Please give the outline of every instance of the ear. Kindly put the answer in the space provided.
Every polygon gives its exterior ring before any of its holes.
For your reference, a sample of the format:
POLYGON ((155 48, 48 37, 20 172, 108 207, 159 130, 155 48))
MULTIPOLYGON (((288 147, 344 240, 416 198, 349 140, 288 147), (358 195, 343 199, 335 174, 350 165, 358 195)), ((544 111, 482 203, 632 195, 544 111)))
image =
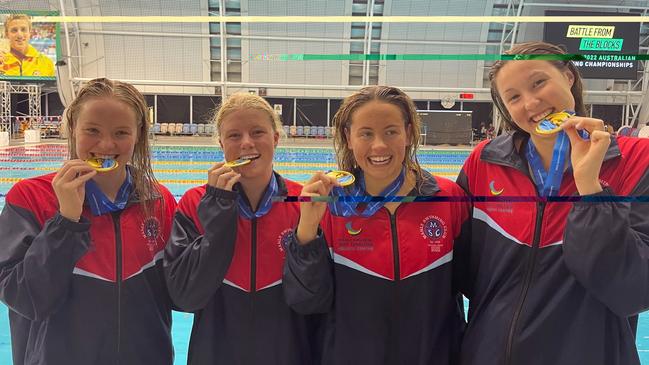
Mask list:
POLYGON ((273 136, 274 142, 274 147, 276 148, 278 144, 280 134, 278 133, 280 132, 274 132, 273 136))
POLYGON ((575 80, 575 76, 569 69, 564 71, 564 75, 566 78, 571 88, 573 85, 575 80))
POLYGON ((223 146, 221 138, 219 136, 218 140, 220 148, 223 150, 223 146))

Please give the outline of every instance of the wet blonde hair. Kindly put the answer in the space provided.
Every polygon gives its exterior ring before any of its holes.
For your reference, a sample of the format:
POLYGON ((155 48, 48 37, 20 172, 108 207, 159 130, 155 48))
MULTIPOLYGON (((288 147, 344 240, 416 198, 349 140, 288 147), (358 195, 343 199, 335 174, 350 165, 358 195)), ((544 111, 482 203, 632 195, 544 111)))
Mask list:
POLYGON ((417 158, 417 151, 420 139, 421 122, 416 110, 416 106, 410 97, 398 88, 387 86, 368 86, 345 98, 342 104, 333 119, 335 131, 334 142, 334 148, 339 168, 346 171, 353 171, 357 165, 352 151, 348 146, 347 133, 350 129, 354 112, 360 107, 370 102, 375 101, 386 103, 396 106, 401 112, 407 132, 410 125, 408 138, 411 143, 406 147, 404 163, 407 171, 414 171, 418 182, 422 180, 422 170, 417 158))
POLYGON ((233 112, 244 109, 249 109, 258 110, 267 114, 273 130, 281 135, 283 134, 281 122, 278 115, 264 98, 257 95, 246 93, 235 93, 227 98, 221 105, 214 118, 214 122, 216 127, 216 139, 220 138, 220 128, 222 125, 224 119, 233 112))
POLYGON ((148 136, 149 125, 147 104, 143 96, 136 88, 129 84, 104 78, 90 80, 79 92, 76 97, 65 110, 65 122, 67 126, 69 159, 78 159, 76 148, 76 137, 74 130, 83 105, 88 101, 103 98, 110 98, 126 104, 134 113, 136 117, 138 135, 132 158, 129 164, 132 168, 130 170, 133 181, 134 191, 143 205, 144 212, 146 217, 150 216, 154 199, 160 198, 160 192, 158 188, 158 182, 153 174, 150 157, 151 151, 148 136))
POLYGON ((29 29, 31 32, 32 26, 31 18, 29 15, 25 14, 11 14, 5 19, 4 24, 4 33, 6 38, 8 36, 9 28, 9 23, 15 20, 26 20, 28 24, 29 29))
MULTIPOLYGON (((494 63, 491 68, 489 73, 489 77, 491 88, 491 93, 494 104, 503 118, 507 130, 511 130, 527 134, 528 133, 519 128, 513 120, 506 107, 500 95, 496 85, 496 79, 499 72, 511 60, 502 60, 494 63)), ((573 62, 569 60, 545 60, 562 72, 568 70, 574 75, 574 81, 571 89, 571 93, 575 101, 575 114, 579 116, 586 116, 587 114, 583 99, 583 86, 580 74, 573 62)), ((559 55, 563 55, 567 52, 560 47, 546 42, 535 41, 517 44, 504 53, 510 55, 550 55, 554 54, 559 55)))

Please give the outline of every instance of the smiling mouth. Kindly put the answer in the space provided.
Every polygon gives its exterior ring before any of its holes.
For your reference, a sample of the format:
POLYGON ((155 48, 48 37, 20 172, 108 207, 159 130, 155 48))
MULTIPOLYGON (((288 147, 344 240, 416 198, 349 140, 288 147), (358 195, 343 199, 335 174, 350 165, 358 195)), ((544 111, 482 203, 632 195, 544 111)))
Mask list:
POLYGON ((376 166, 381 166, 388 165, 392 160, 392 156, 383 156, 381 157, 368 157, 368 160, 371 165, 376 166))
POLYGON ((536 124, 537 124, 541 122, 547 118, 550 115, 554 113, 554 109, 549 109, 544 112, 545 113, 539 114, 538 114, 532 118, 529 118, 536 124))
POLYGON ((247 155, 242 155, 237 159, 240 160, 248 160, 253 161, 261 157, 261 155, 259 154, 249 154, 247 155))

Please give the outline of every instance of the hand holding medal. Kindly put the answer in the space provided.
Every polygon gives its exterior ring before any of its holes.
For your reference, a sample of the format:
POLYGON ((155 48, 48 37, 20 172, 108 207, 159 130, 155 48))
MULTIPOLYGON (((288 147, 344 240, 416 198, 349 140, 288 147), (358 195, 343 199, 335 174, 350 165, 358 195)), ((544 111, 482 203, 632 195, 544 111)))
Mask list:
POLYGON ((248 159, 238 159, 233 161, 217 163, 208 170, 208 180, 207 184, 213 187, 224 190, 232 191, 235 184, 239 181, 241 174, 232 169, 234 168, 248 164, 252 161, 248 159))
POLYGON ((606 129, 603 121, 599 119, 575 116, 568 120, 561 126, 569 138, 571 147, 571 160, 575 182, 578 191, 580 195, 586 195, 600 192, 602 188, 599 182, 599 176, 604 157, 611 141, 610 134, 606 129), (591 137, 586 140, 580 137, 581 132, 587 132, 591 137))
POLYGON ((528 145, 527 156, 539 191, 542 196, 558 195, 564 169, 564 164, 568 150, 570 150, 571 163, 576 184, 581 195, 591 194, 602 190, 598 180, 599 173, 605 152, 610 142, 610 135, 604 131, 604 122, 597 119, 574 116, 573 111, 563 111, 549 115, 534 129, 537 134, 547 135, 558 133, 554 148, 551 166, 549 171, 545 171, 532 144, 528 145), (590 152, 593 145, 599 146, 590 152), (609 142, 601 143, 605 139, 609 142), (568 139, 570 143, 570 148, 568 148, 568 139), (606 135, 606 139, 602 133, 606 135))
POLYGON ((355 180, 355 178, 353 174, 349 172, 340 170, 331 170, 333 171, 329 171, 324 175, 334 178, 339 183, 341 187, 345 187, 353 184, 355 180))
POLYGON ((354 182, 354 177, 351 173, 344 171, 330 171, 325 173, 319 171, 311 177, 305 184, 300 195, 304 197, 311 197, 311 201, 300 203, 300 218, 296 233, 296 238, 300 244, 305 244, 311 241, 316 237, 318 226, 327 208, 326 200, 318 201, 318 197, 328 198, 329 193, 335 186, 342 187, 341 180, 348 185, 354 182))

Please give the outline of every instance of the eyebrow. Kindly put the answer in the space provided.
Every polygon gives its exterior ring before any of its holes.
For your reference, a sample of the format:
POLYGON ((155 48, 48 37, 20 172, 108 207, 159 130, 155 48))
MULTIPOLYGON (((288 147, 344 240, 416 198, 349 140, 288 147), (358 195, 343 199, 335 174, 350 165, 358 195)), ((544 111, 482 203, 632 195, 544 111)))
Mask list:
POLYGON ((533 72, 530 75, 530 77, 532 77, 536 76, 540 74, 542 75, 546 75, 548 74, 544 71, 540 70, 537 70, 533 72))
MULTIPOLYGON (((391 124, 387 126, 383 129, 393 128, 394 127, 398 128, 400 126, 397 124, 391 124)), ((364 126, 365 127, 360 127, 359 130, 368 129, 373 129, 372 127, 368 127, 364 126)))
MULTIPOLYGON (((88 126, 97 127, 101 127, 105 126, 101 123, 91 121, 87 121, 84 127, 90 127, 88 126)), ((117 129, 125 128, 126 129, 130 128, 132 126, 124 124, 126 125, 121 125, 114 127, 117 129)))

